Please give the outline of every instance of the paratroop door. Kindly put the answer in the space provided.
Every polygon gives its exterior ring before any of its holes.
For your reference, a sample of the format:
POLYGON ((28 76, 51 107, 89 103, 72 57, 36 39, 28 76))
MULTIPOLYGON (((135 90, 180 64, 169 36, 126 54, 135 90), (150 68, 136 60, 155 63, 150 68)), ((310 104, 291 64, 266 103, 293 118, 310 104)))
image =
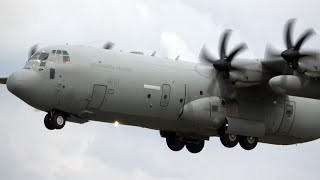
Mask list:
POLYGON ((295 113, 295 102, 289 101, 285 101, 285 107, 284 112, 283 119, 278 132, 281 133, 289 133, 291 129, 292 125, 294 121, 295 113))
POLYGON ((91 98, 87 107, 89 109, 99 109, 101 106, 104 100, 106 94, 107 86, 101 85, 94 85, 94 86, 91 98))

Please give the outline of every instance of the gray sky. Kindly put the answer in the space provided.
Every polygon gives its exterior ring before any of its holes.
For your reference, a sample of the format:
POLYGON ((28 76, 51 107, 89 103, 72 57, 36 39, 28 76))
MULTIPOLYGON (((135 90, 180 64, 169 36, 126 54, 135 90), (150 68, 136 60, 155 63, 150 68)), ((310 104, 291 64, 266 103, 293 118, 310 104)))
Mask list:
MULTIPOLYGON (((79 44, 100 47, 107 41, 116 42, 116 50, 130 51, 136 50, 151 54, 155 49, 160 56, 173 58, 180 54, 182 60, 196 61, 200 50, 205 42, 216 55, 220 33, 227 27, 235 30, 229 47, 243 41, 248 44, 249 50, 240 56, 245 57, 263 57, 265 47, 268 42, 283 49, 282 29, 286 20, 293 17, 299 18, 294 32, 297 37, 305 28, 312 27, 320 33, 319 10, 320 2, 316 0, 297 1, 293 0, 272 1, 250 0, 239 1, 235 0, 201 0, 197 1, 185 0, 92 0, 88 1, 74 0, 57 0, 53 1, 33 0, 24 1, 12 0, 1 0, 0 5, 0 62, 0 75, 6 75, 24 66, 30 46, 37 43, 41 46, 64 44, 79 44)), ((231 149, 225 149, 217 138, 212 138, 201 153, 195 155, 188 153, 185 149, 181 152, 175 153, 169 150, 157 131, 133 127, 120 126, 116 128, 110 124, 92 122, 82 125, 68 123, 62 131, 47 131, 43 124, 44 113, 36 111, 9 93, 4 86, 0 86, 0 105, 2 117, 0 123, 0 179, 47 179, 51 180, 78 179, 177 179, 318 179, 320 174, 318 169, 320 141, 290 146, 280 146, 259 144, 255 150, 248 152, 238 147, 231 149)), ((320 42, 319 35, 314 37, 306 44, 307 48, 319 49, 320 42)))

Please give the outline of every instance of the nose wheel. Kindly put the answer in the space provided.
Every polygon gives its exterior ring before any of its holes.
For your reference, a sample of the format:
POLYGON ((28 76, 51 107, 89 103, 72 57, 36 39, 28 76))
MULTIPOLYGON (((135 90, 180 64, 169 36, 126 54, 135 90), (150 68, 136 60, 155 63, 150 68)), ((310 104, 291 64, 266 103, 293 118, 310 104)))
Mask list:
POLYGON ((52 114, 52 116, 51 117, 51 113, 49 113, 45 116, 44 121, 45 126, 48 130, 61 129, 65 126, 66 121, 68 117, 66 114, 58 112, 56 112, 52 114))
POLYGON ((45 127, 49 130, 54 130, 54 128, 51 122, 51 115, 49 114, 47 114, 44 119, 44 123, 45 127))

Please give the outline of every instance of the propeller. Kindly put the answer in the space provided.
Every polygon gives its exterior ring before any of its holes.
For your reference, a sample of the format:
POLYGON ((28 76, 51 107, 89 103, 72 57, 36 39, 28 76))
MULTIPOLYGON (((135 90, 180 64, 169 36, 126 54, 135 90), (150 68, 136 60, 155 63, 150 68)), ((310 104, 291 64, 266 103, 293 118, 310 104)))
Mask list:
POLYGON ((35 51, 36 52, 38 48, 38 44, 36 44, 30 48, 29 53, 29 60, 31 58, 34 53, 35 55, 35 51))
POLYGON ((273 58, 283 58, 292 69, 294 70, 298 69, 299 65, 298 61, 306 57, 313 57, 316 55, 313 53, 309 52, 301 53, 300 50, 302 46, 311 36, 315 34, 315 31, 312 29, 307 29, 300 37, 296 43, 296 44, 293 43, 292 38, 292 32, 293 26, 296 20, 294 19, 289 19, 285 26, 284 37, 285 44, 287 49, 280 53, 275 52, 274 50, 272 51, 269 50, 267 56, 273 58))
POLYGON ((109 50, 113 49, 114 45, 115 44, 111 42, 107 42, 103 47, 103 49, 105 49, 109 50))
POLYGON ((216 59, 212 56, 209 53, 206 47, 207 46, 204 46, 200 54, 200 60, 205 63, 209 63, 213 65, 216 70, 220 72, 223 72, 224 78, 229 78, 230 74, 230 69, 236 69, 232 67, 231 63, 236 55, 242 51, 247 48, 247 45, 243 43, 239 45, 238 45, 228 56, 226 52, 226 48, 231 32, 231 30, 226 30, 223 34, 221 39, 220 48, 220 59, 216 59))

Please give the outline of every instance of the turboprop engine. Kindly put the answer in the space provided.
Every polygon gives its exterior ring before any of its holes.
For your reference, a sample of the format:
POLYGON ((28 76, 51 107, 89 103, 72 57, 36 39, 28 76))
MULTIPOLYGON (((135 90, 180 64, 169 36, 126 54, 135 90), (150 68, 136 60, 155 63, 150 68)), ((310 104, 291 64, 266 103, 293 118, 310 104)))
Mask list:
POLYGON ((282 76, 277 76, 269 80, 269 85, 276 93, 290 95, 294 96, 298 96, 312 98, 320 98, 320 94, 319 90, 320 88, 320 84, 319 80, 313 79, 314 78, 305 77, 290 75, 280 75, 282 76))
POLYGON ((185 105, 183 111, 181 118, 184 122, 185 121, 190 124, 194 127, 205 129, 217 129, 223 126, 225 122, 225 107, 222 106, 225 102, 218 97, 205 97, 207 98, 202 98, 191 102, 185 105))
POLYGON ((265 133, 265 126, 263 122, 253 120, 245 119, 241 119, 239 116, 238 103, 235 101, 230 101, 216 97, 206 97, 193 101, 189 103, 184 106, 183 113, 181 119, 190 125, 196 128, 208 130, 221 130, 223 127, 225 133, 236 135, 256 137, 262 137, 265 133))

